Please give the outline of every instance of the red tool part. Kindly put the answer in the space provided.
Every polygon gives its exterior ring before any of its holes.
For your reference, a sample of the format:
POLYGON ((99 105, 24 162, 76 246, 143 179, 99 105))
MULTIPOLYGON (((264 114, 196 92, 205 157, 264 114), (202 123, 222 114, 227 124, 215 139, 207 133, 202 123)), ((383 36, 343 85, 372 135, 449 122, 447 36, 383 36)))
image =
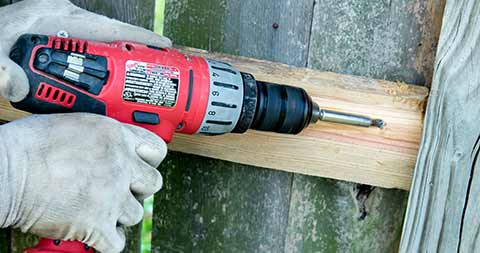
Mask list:
POLYGON ((204 118, 209 97, 210 86, 209 65, 205 59, 193 56, 188 57, 174 49, 162 49, 151 46, 129 42, 121 42, 107 43, 37 35, 24 35, 19 40, 10 54, 25 70, 30 81, 31 91, 27 99, 13 105, 18 108, 36 113, 72 112, 73 111, 98 113, 114 118, 122 122, 138 125, 150 130, 169 142, 174 132, 193 134, 197 132, 204 118))
POLYGON ((47 239, 43 238, 39 242, 35 247, 27 249, 23 252, 28 253, 95 253, 95 250, 91 247, 87 246, 87 245, 77 241, 64 241, 47 239))

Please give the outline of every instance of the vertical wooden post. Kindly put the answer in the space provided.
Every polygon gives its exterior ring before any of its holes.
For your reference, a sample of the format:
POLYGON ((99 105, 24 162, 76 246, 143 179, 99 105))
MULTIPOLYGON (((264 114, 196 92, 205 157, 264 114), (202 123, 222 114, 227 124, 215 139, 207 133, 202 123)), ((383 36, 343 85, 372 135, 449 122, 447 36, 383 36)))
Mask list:
POLYGON ((480 202, 480 174, 478 170, 480 147, 480 129, 479 125, 480 111, 480 2, 476 0, 448 0, 444 15, 442 32, 440 38, 430 99, 427 107, 424 131, 408 205, 401 246, 401 252, 478 252, 480 224, 479 220, 480 202))

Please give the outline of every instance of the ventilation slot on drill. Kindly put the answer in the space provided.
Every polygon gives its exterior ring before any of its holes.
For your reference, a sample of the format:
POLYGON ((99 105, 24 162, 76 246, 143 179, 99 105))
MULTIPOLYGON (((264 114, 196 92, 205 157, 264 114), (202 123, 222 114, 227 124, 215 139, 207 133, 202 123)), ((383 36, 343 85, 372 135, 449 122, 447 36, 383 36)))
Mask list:
POLYGON ((59 50, 61 50, 73 52, 80 53, 82 54, 86 52, 87 48, 87 42, 83 40, 72 39, 64 38, 57 38, 53 41, 52 48, 59 50))
POLYGON ((57 88, 45 83, 40 83, 40 84, 35 94, 35 97, 41 100, 58 105, 69 108, 73 107, 76 97, 75 95, 63 90, 57 88))

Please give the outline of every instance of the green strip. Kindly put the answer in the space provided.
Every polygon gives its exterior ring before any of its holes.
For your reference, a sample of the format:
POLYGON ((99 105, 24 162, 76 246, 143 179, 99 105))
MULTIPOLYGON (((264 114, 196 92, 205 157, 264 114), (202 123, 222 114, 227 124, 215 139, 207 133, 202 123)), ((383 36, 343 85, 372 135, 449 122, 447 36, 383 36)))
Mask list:
POLYGON ((155 7, 155 12, 154 31, 157 33, 161 35, 163 35, 164 19, 165 4, 165 0, 156 0, 155 7))
POLYGON ((153 196, 149 198, 147 198, 144 202, 144 216, 142 226, 142 243, 141 252, 144 253, 151 253, 152 227, 153 205, 154 200, 153 196))
MULTIPOLYGON (((151 243, 152 225, 153 205, 154 199, 153 201, 153 196, 144 201, 144 211, 145 213, 142 225, 142 234, 141 239, 142 237, 141 253, 151 253, 151 243)), ((154 32, 159 33, 157 34, 163 35, 164 19, 165 4, 165 0, 155 0, 155 13, 154 28, 154 32)))

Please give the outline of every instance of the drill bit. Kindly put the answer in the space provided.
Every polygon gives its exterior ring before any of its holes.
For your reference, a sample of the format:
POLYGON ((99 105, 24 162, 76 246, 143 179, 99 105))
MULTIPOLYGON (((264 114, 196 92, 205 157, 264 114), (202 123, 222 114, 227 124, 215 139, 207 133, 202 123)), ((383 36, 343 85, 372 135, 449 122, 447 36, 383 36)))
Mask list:
POLYGON ((373 126, 382 129, 385 127, 386 123, 381 119, 373 119, 369 117, 360 115, 351 114, 340 112, 330 110, 320 109, 314 102, 314 107, 313 107, 311 123, 316 123, 318 120, 343 124, 356 126, 369 127, 373 126))

